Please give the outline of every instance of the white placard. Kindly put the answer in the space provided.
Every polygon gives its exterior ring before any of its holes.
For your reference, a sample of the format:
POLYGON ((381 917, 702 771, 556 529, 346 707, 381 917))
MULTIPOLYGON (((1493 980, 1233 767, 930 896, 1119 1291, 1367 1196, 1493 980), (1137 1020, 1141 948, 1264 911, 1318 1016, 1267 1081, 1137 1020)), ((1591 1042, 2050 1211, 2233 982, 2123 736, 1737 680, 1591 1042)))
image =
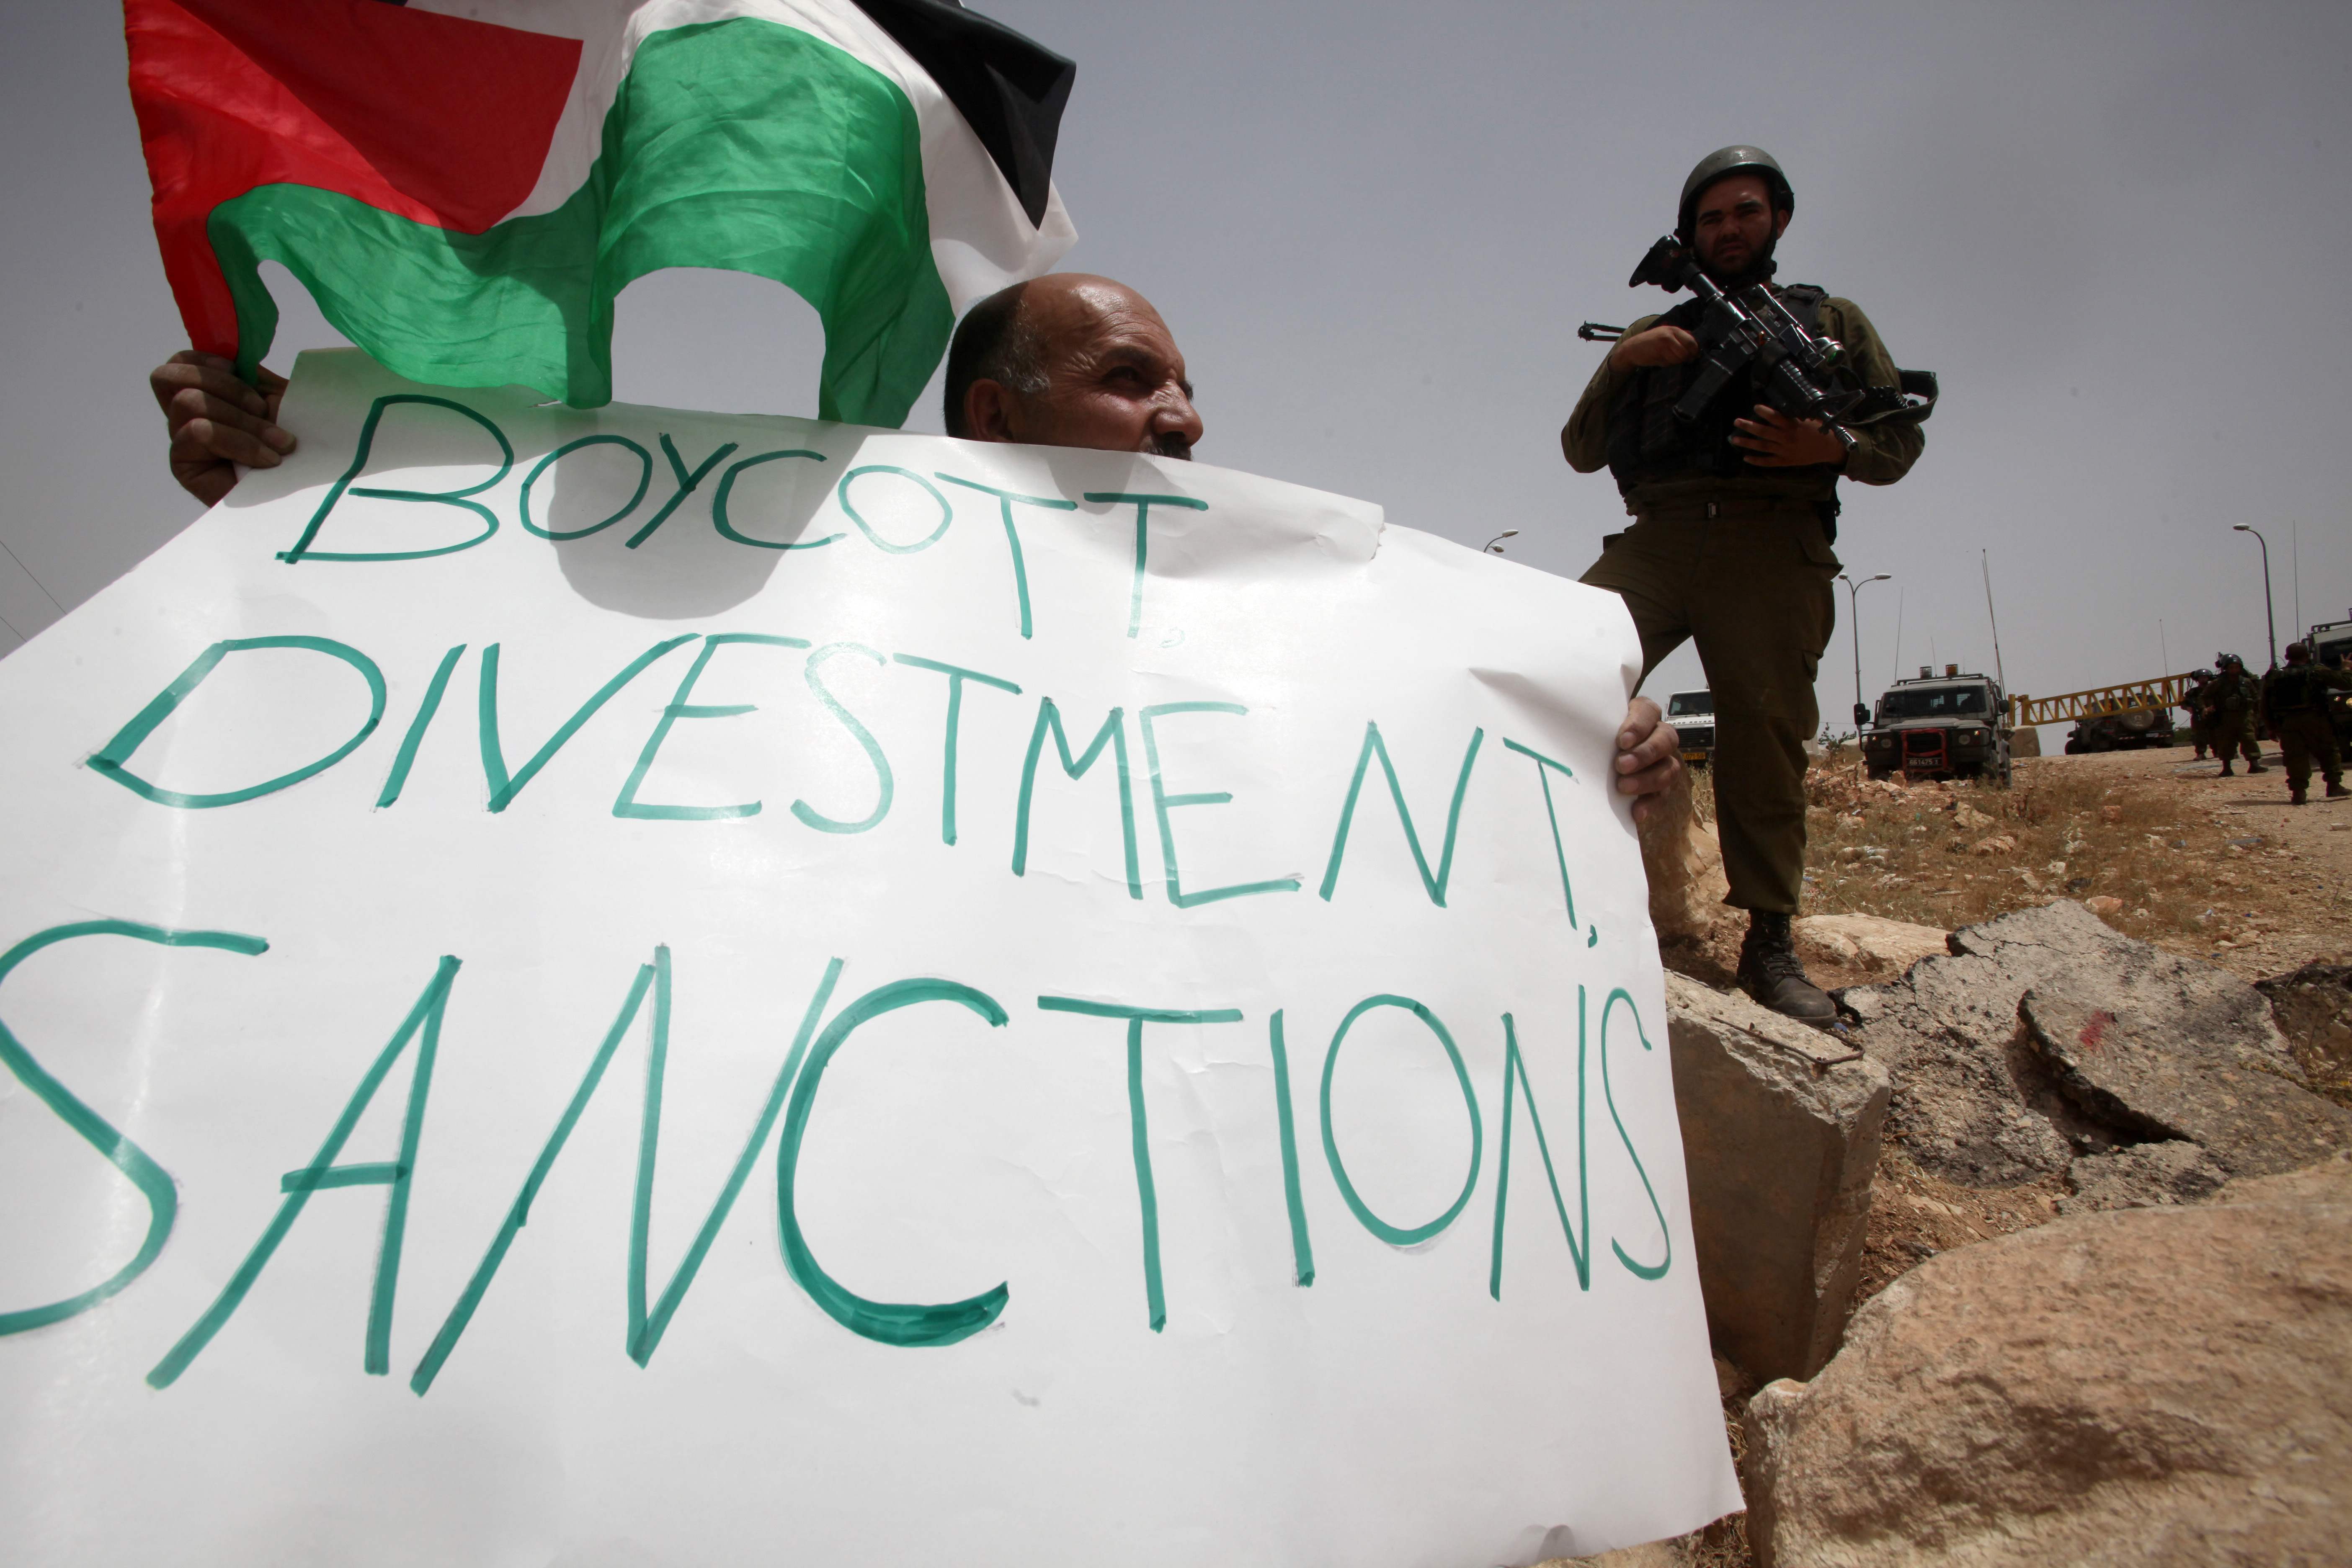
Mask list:
POLYGON ((526 395, 413 387, 352 353, 304 355, 283 416, 301 449, 0 667, 0 1539, 12 1563, 477 1563, 1486 1564, 1586 1552, 1687 1529, 1737 1507, 1695 1277, 1656 955, 1635 839, 1606 769, 1637 655, 1616 598, 1383 522, 1376 507, 1215 468, 1115 454, 992 446, 781 418, 535 405, 526 395))

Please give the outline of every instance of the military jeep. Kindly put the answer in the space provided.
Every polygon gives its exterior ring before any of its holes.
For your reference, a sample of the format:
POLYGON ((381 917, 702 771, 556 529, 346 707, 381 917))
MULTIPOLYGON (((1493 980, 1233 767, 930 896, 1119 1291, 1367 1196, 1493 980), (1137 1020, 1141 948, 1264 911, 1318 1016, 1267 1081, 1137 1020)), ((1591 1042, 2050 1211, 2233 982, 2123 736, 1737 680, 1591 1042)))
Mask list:
POLYGON ((2077 720, 2063 746, 2068 754, 2094 753, 2119 750, 2166 748, 2177 744, 2175 725, 2169 710, 2161 710, 2143 708, 2112 713, 2088 715, 2077 720))
POLYGON ((1895 681, 1878 700, 1872 727, 1862 736, 1863 757, 1870 777, 1883 780, 1900 771, 1907 779, 1978 777, 2007 785, 2012 775, 2008 703, 1997 680, 1979 674, 1962 674, 1957 665, 1947 665, 1942 677, 1923 666, 1917 678, 1895 681))

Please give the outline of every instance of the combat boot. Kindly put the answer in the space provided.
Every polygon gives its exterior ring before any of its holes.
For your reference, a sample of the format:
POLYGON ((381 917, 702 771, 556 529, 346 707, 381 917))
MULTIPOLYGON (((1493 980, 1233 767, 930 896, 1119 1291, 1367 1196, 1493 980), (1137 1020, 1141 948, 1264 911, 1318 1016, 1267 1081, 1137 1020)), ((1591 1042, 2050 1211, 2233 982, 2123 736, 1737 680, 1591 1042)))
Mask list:
POLYGON ((2291 805, 2300 806, 2307 804, 2306 790, 2301 786, 2291 786, 2291 805))
POLYGON ((2326 796, 2331 799, 2345 798, 2348 795, 2352 795, 2352 790, 2348 790, 2339 782, 2329 782, 2326 789, 2326 796))
POLYGON ((2233 776, 2233 770, 2231 761, 2225 760, 2222 763, 2218 776, 2224 777, 2233 776))
POLYGON ((2264 773, 2272 770, 2258 761, 2249 761, 2245 772, 2250 775, 2264 773))
POLYGON ((1738 983, 1750 997, 1769 1009, 1819 1028, 1829 1028, 1838 1016, 1835 1003, 1827 994, 1809 982, 1795 949, 1790 915, 1751 910, 1749 927, 1743 942, 1737 974, 1738 983))

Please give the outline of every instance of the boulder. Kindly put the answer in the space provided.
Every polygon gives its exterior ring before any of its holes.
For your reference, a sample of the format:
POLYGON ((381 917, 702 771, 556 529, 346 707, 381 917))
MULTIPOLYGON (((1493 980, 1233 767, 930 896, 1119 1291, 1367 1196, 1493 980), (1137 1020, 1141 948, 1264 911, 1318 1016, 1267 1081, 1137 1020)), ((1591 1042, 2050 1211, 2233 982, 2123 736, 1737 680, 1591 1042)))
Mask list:
POLYGON ((1838 1349, 1858 1276, 1872 1182, 1889 1090, 1886 1073, 1843 1040, 1772 1013, 1738 993, 1720 992, 1671 972, 1666 977, 1670 1051, 1691 1196, 1694 1248, 1714 1345, 1758 1379, 1811 1375, 1838 1349))
POLYGON ((2126 1208, 2183 1205, 2206 1201, 2222 1187, 2229 1174, 2199 1143, 2176 1140, 2118 1148, 2076 1158, 2066 1172, 2070 1194, 2057 1199, 2056 1209, 2063 1215, 2126 1208))
POLYGON ((1660 944, 1662 960, 1668 969, 1718 984, 1731 982, 1745 926, 1744 916, 1722 902, 1729 890, 1714 827, 1697 817, 1686 773, 1638 828, 1648 882, 1650 914, 1660 944))
POLYGON ((1801 916, 1791 924, 1800 955, 1809 965, 1820 964, 1827 971, 1856 972, 1871 978, 1894 979, 1921 958, 1948 952, 1948 932, 1938 928, 1857 914, 1801 916))
POLYGON ((2011 1048, 2017 1031, 2017 1005, 2026 989, 2068 965, 2102 962, 2113 932, 2077 905, 2061 902, 1952 933, 1956 947, 1948 956, 1927 958, 1890 984, 1849 988, 1842 997, 1862 1021, 1857 1041, 1869 1057, 1889 1069, 1895 1090, 1888 1127, 1919 1167, 1940 1179, 1969 1186, 2009 1185, 2062 1173, 2077 1152, 2049 1110, 2064 1107, 2034 1063, 2011 1048))
POLYGON ((1759 1568, 1927 1568, 1932 1565, 2312 1564, 2344 1562, 2352 1502, 2352 1161, 2339 1156, 2311 1171, 2232 1182, 2213 1204, 2084 1215, 1937 1257, 1897 1281, 1854 1316, 1845 1348, 1812 1382, 1768 1384, 1748 1405, 1744 1467, 1749 1537, 1759 1568))
POLYGON ((1638 832, 1649 884, 1651 919, 1662 941, 1685 937, 1708 930, 1719 917, 1728 888, 1717 843, 1710 826, 1698 820, 1686 772, 1658 803, 1638 832))
POLYGON ((2294 972, 2256 982, 2257 988, 2266 996, 2306 1085, 2340 1104, 2352 1105, 2352 964, 2310 963, 2294 972))
POLYGON ((2259 1009, 2208 1007, 2200 1017, 2183 1018, 2179 1006, 2163 1005, 2154 1012, 2119 1003, 2114 1007, 2097 1005, 2104 990, 2078 976, 2061 980, 2057 993, 2029 990, 2020 1003, 2030 1040, 2067 1098, 2096 1121, 2152 1140, 2189 1140, 2201 1145, 2231 1175, 2266 1175, 2301 1167, 2352 1145, 2352 1112, 2298 1086, 2291 1078, 2296 1066, 2265 1005, 2259 1009))
POLYGON ((2226 970, 2165 952, 2116 931, 2079 903, 2060 900, 1953 932, 1949 956, 1927 958, 1891 984, 1849 989, 1842 996, 1862 1023, 1857 1041, 1894 1079, 1888 1128, 1923 1171, 1962 1186, 1992 1187, 2061 1178, 2079 1155, 2183 1135, 2166 1121, 2116 1114, 2115 1104, 2088 1092, 2069 1093, 2065 1070, 2036 1046, 2019 1011, 2029 990, 2053 1008, 2066 1004, 2132 1017, 2149 1040, 2227 1040, 2294 1079, 2298 1070, 2262 994, 2226 970))

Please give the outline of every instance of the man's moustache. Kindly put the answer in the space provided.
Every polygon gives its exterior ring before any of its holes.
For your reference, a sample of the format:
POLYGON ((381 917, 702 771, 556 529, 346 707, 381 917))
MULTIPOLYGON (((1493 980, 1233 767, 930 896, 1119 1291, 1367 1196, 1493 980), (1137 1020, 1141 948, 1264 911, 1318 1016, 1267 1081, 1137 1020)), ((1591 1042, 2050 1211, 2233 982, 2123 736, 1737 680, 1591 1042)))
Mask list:
POLYGON ((1168 432, 1152 437, 1148 448, 1153 455, 1181 460, 1190 460, 1192 442, 1179 433, 1168 432))
POLYGON ((1769 242, 1763 247, 1748 251, 1738 258, 1736 264, 1727 265, 1712 257, 1703 258, 1703 269, 1721 287, 1729 289, 1770 279, 1778 268, 1775 258, 1776 242, 1769 242))

